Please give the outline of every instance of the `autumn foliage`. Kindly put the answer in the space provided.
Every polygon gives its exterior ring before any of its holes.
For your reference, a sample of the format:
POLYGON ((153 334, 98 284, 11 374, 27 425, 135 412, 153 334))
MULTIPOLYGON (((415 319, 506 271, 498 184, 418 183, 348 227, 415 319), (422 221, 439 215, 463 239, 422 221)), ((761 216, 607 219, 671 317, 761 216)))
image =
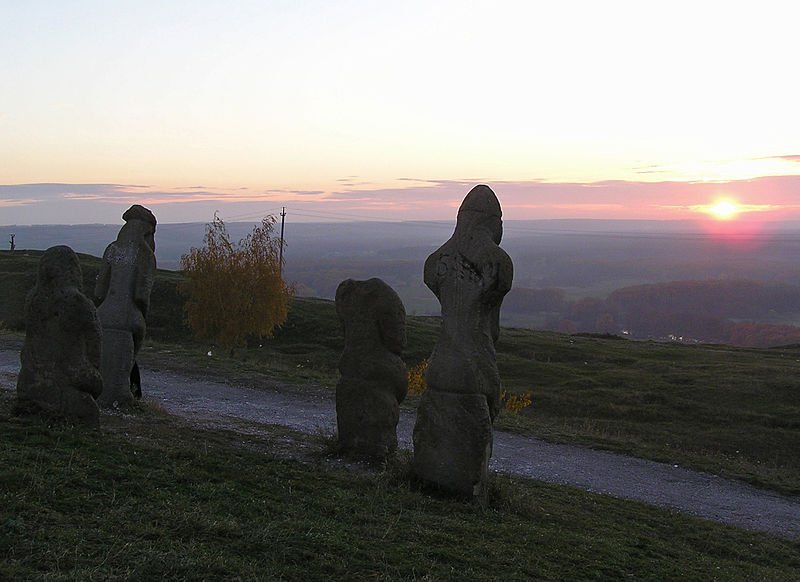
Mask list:
MULTIPOLYGON (((507 412, 515 415, 532 405, 532 391, 519 394, 501 390, 501 401, 503 405, 503 409, 507 412)), ((415 366, 408 370, 408 394, 414 396, 418 396, 424 393, 428 387, 424 376, 428 366, 428 360, 424 359, 415 366)))
POLYGON ((281 277, 280 254, 280 241, 272 237, 275 220, 271 215, 267 217, 236 245, 232 244, 223 221, 215 214, 213 221, 206 226, 205 247, 191 249, 189 254, 182 256, 181 263, 186 278, 181 290, 187 297, 185 309, 189 325, 196 337, 228 347, 243 345, 248 336, 267 337, 286 320, 291 292, 281 277))
POLYGON ((501 393, 501 400, 504 410, 515 415, 532 405, 532 391, 518 394, 502 390, 501 393))
POLYGON ((408 370, 408 394, 414 396, 421 395, 427 388, 425 377, 425 372, 427 369, 428 362, 426 358, 412 368, 408 370))

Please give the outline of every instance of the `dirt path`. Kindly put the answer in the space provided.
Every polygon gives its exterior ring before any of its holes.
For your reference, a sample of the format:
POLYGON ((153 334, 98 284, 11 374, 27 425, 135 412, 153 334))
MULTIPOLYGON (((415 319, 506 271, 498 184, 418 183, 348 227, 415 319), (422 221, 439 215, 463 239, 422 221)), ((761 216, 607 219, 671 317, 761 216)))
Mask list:
MULTIPOLYGON (((571 445, 552 444, 539 439, 495 431, 494 451, 490 466, 493 471, 554 483, 570 485, 593 492, 644 502, 747 529, 767 532, 794 539, 800 538, 800 499, 786 497, 738 482, 674 466, 571 445)), ((146 398, 158 401, 171 413, 196 420, 211 419, 218 423, 227 417, 235 430, 237 418, 264 424, 278 424, 309 433, 332 433, 336 426, 334 395, 328 391, 276 384, 270 388, 251 388, 160 370, 142 370, 142 383, 146 398)), ((0 386, 12 390, 19 365, 19 351, 0 349, 0 386)), ((410 448, 414 414, 403 410, 398 431, 401 446, 410 448)))

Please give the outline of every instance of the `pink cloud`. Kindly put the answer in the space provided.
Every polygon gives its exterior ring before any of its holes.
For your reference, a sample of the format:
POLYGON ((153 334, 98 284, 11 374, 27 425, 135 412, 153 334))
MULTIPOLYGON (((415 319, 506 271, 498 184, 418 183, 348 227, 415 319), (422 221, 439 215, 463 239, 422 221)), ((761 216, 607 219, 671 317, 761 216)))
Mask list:
MULTIPOLYGON (((401 178, 397 187, 378 188, 360 184, 356 177, 348 177, 329 190, 264 189, 259 191, 238 188, 212 189, 197 186, 181 189, 161 189, 149 186, 105 184, 46 184, 0 185, 0 204, 4 209, 2 222, 35 223, 119 221, 120 206, 136 203, 153 206, 161 221, 207 221, 217 209, 225 216, 254 216, 274 212, 274 207, 286 206, 288 211, 307 220, 373 219, 378 220, 451 220, 466 193, 481 179, 447 180, 401 178)), ((788 175, 725 182, 627 181, 603 181, 584 183, 549 182, 540 180, 488 182, 500 199, 506 219, 591 218, 635 219, 673 219, 698 217, 698 208, 722 197, 731 198, 766 219, 800 218, 800 176, 788 175)))
POLYGON ((23 207, 25 206, 39 203, 42 200, 32 199, 0 199, 0 207, 5 208, 23 207))

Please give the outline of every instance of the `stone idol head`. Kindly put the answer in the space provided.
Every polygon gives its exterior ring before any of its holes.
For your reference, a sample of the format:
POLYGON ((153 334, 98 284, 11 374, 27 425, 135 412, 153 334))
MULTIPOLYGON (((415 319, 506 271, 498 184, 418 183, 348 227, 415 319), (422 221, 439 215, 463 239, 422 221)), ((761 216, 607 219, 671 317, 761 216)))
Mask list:
POLYGON ((501 241, 503 232, 502 223, 502 213, 499 201, 491 188, 485 185, 477 185, 467 194, 458 211, 456 227, 456 234, 465 234, 476 229, 485 230, 493 242, 498 245, 501 241))
POLYGON ((136 204, 128 209, 121 217, 127 222, 120 231, 120 235, 124 234, 128 236, 134 235, 143 237, 150 248, 154 250, 155 246, 154 236, 157 222, 155 217, 150 210, 140 205, 136 204))
POLYGON ((53 288, 76 287, 82 291, 82 277, 79 259, 73 250, 69 246, 59 245, 47 249, 40 259, 37 282, 40 286, 53 288))

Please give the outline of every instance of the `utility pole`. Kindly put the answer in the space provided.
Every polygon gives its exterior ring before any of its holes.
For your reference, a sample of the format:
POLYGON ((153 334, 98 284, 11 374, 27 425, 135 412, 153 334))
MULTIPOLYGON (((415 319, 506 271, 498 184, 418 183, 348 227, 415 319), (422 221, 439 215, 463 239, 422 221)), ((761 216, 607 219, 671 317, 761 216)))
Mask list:
POLYGON ((279 256, 279 273, 282 277, 283 258, 284 240, 284 231, 286 211, 284 206, 280 215, 281 217, 280 245, 279 256))
POLYGON ((11 234, 10 237, 10 248, 11 252, 15 251, 16 246, 15 243, 15 234, 11 234))

